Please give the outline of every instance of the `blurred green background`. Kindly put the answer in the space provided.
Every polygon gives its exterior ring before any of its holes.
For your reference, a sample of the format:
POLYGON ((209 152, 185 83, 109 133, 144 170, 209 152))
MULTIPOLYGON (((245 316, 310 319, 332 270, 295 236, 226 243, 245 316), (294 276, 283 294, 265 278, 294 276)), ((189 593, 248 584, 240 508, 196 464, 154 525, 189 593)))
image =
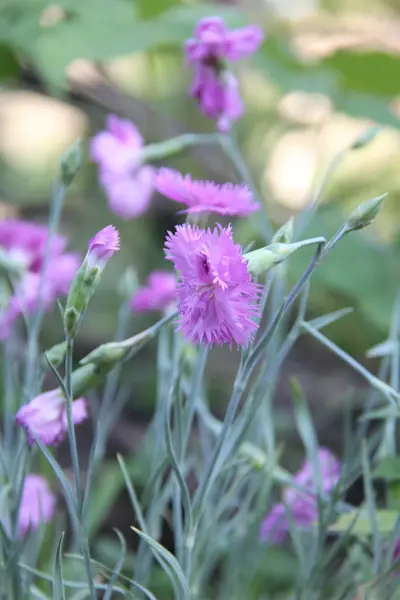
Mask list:
MULTIPOLYGON (((400 86, 400 2, 379 0, 269 0, 208 3, 185 0, 63 0, 55 3, 42 0, 2 0, 0 14, 0 198, 3 215, 15 212, 27 218, 46 219, 50 187, 61 152, 79 135, 86 139, 102 128, 107 112, 116 112, 133 120, 149 143, 189 131, 212 131, 213 123, 201 117, 194 102, 186 95, 192 74, 185 66, 182 45, 201 16, 221 14, 232 27, 254 22, 263 25, 267 40, 253 59, 240 63, 237 70, 246 107, 245 117, 237 124, 237 135, 243 152, 265 199, 266 210, 277 226, 305 206, 315 184, 331 160, 373 122, 383 124, 384 130, 367 148, 347 153, 326 189, 324 202, 312 223, 309 233, 328 236, 356 204, 379 193, 390 192, 382 215, 367 232, 347 237, 313 278, 310 309, 316 315, 350 304, 356 311, 328 333, 348 350, 361 356, 369 346, 385 338, 399 278, 400 228, 399 222, 400 86)), ((96 168, 87 161, 69 192, 62 228, 69 235, 71 247, 85 251, 86 243, 96 229, 112 221, 121 230, 122 250, 105 274, 102 285, 87 314, 80 340, 80 354, 112 336, 115 327, 118 283, 127 265, 134 265, 141 279, 152 269, 163 264, 162 241, 166 230, 176 224, 175 206, 155 195, 150 212, 138 220, 122 221, 108 211, 106 200, 96 181, 96 168)), ((169 160, 168 164, 197 176, 222 181, 235 180, 232 167, 219 149, 206 147, 169 160)), ((151 354, 145 356, 136 376, 144 384, 139 398, 151 396, 151 354)), ((62 334, 56 319, 47 321, 46 344, 57 342, 62 334)), ((245 244, 255 236, 246 222, 237 225, 237 238, 245 244)), ((293 280, 304 266, 305 256, 296 257, 289 262, 289 278, 293 280)), ((131 330, 140 330, 144 324, 142 319, 134 319, 131 330)))

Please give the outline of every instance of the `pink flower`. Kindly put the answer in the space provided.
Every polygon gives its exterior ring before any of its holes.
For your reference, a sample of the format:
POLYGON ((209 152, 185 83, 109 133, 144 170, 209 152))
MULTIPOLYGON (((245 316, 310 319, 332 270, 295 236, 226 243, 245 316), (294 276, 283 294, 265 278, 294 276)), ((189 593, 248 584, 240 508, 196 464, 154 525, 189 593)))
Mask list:
POLYGON ((39 295, 41 305, 45 310, 49 310, 55 302, 58 296, 67 294, 71 283, 79 267, 80 259, 78 255, 73 253, 63 253, 68 241, 61 235, 54 235, 47 250, 48 228, 34 223, 16 220, 8 220, 0 222, 0 245, 8 257, 20 264, 22 272, 20 280, 16 284, 14 292, 9 298, 0 316, 0 339, 5 339, 10 333, 11 327, 22 313, 29 315, 37 309, 39 295), (46 265, 44 265, 44 260, 46 249, 48 254, 46 265))
POLYGON ((154 188, 154 183, 156 171, 153 167, 146 165, 137 170, 134 176, 128 173, 126 176, 116 176, 106 172, 102 174, 101 181, 108 197, 109 206, 112 211, 123 219, 129 219, 138 217, 146 212, 150 204, 154 188))
POLYGON ((131 300, 131 307, 136 312, 161 311, 167 308, 176 298, 177 291, 176 286, 176 279, 174 274, 161 271, 154 271, 149 275, 146 285, 138 289, 131 300))
POLYGON ((119 231, 112 225, 108 225, 97 233, 89 242, 88 249, 87 259, 90 267, 97 265, 101 266, 102 269, 114 253, 120 249, 119 231))
POLYGON ((260 315, 260 309, 258 303, 259 287, 251 281, 246 262, 242 255, 240 246, 233 243, 231 227, 225 228, 219 226, 213 230, 205 230, 185 224, 177 227, 174 234, 168 233, 165 244, 166 259, 172 261, 180 276, 178 291, 179 327, 190 341, 197 344, 205 343, 211 345, 233 344, 247 345, 253 336, 258 326, 253 318, 260 315))
POLYGON ((98 164, 101 169, 110 173, 123 175, 132 168, 136 167, 139 162, 139 152, 143 144, 143 139, 139 132, 133 123, 126 119, 122 119, 112 114, 107 117, 106 126, 106 130, 102 131, 92 138, 90 148, 90 157, 92 161, 98 164))
MULTIPOLYGON (((65 439, 68 431, 66 409, 66 402, 60 389, 56 389, 41 394, 20 408, 16 415, 16 422, 24 428, 28 437, 29 444, 34 444, 36 437, 46 446, 57 445, 65 439)), ((74 424, 80 424, 88 417, 87 402, 83 397, 74 401, 72 405, 72 414, 74 424)))
MULTIPOLYGON (((282 542, 289 529, 289 518, 293 519, 294 523, 301 528, 309 528, 318 518, 318 504, 314 480, 312 463, 307 460, 295 475, 294 480, 303 490, 292 487, 285 488, 283 495, 283 502, 274 505, 269 513, 263 521, 260 528, 260 540, 277 544, 282 542)), ((337 458, 326 448, 318 449, 317 461, 320 472, 322 493, 329 494, 339 482, 341 466, 337 458)))
POLYGON ((217 128, 224 133, 229 130, 231 122, 238 119, 242 115, 243 109, 236 78, 228 69, 226 65, 227 61, 234 62, 255 52, 263 41, 263 31, 255 25, 229 31, 222 20, 216 17, 201 19, 194 30, 195 37, 188 40, 185 45, 186 55, 189 62, 194 65, 194 79, 191 89, 191 95, 197 99, 201 110, 205 115, 217 120, 217 128))
POLYGON ((99 180, 107 195, 110 209, 122 218, 127 219, 138 217, 148 209, 152 194, 155 172, 152 166, 141 166, 140 153, 143 143, 143 139, 133 123, 125 119, 121 119, 115 115, 108 115, 106 130, 99 133, 91 140, 90 155, 92 160, 99 165, 99 180))
POLYGON ((242 216, 246 216, 259 209, 259 204, 254 201, 251 193, 247 186, 243 185, 235 185, 228 183, 222 185, 218 185, 213 182, 192 180, 190 175, 182 176, 179 172, 166 168, 161 168, 158 174, 156 182, 156 187, 160 193, 169 198, 176 201, 187 205, 189 207, 183 212, 192 213, 213 212, 223 215, 242 216))
POLYGON ((50 489, 46 480, 39 475, 33 474, 28 474, 25 478, 23 488, 18 520, 19 533, 21 537, 25 536, 28 530, 37 530, 41 524, 50 522, 53 518, 55 512, 56 502, 56 498, 50 489))
MULTIPOLYGON (((48 235, 48 227, 27 221, 11 219, 0 221, 0 246, 11 259, 21 264, 21 267, 28 269, 35 272, 39 272, 43 263, 48 235)), ((49 251, 50 257, 58 256, 62 254, 67 244, 67 240, 62 236, 57 234, 52 237, 49 251)))

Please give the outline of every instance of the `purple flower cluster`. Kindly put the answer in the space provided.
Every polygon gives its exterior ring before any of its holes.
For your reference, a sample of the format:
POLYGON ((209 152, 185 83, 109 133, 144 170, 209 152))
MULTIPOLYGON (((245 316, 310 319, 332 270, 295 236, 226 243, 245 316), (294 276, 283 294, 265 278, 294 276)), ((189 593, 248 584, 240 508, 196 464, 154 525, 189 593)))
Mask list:
POLYGON ((262 30, 255 25, 229 31, 221 18, 215 17, 201 19, 197 24, 194 31, 194 37, 187 41, 185 47, 187 59, 194 66, 194 77, 191 89, 192 96, 196 98, 203 113, 210 118, 217 120, 217 127, 222 133, 229 130, 231 122, 236 120, 243 114, 243 108, 236 77, 226 66, 226 62, 235 62, 255 52, 261 44, 264 38, 262 30))
MULTIPOLYGON (((315 486, 315 479, 313 473, 313 465, 307 459, 300 470, 295 474, 294 481, 301 489, 290 487, 286 488, 283 493, 283 502, 274 505, 269 513, 263 521, 260 528, 260 540, 276 544, 281 543, 289 530, 290 519, 292 519, 296 527, 303 528, 309 528, 318 518, 318 504, 315 486)), ((339 482, 341 466, 337 458, 327 448, 319 448, 317 456, 317 461, 321 482, 321 492, 329 495, 339 482)))
POLYGON ((102 131, 92 138, 90 150, 90 157, 99 167, 99 180, 106 192, 111 211, 125 219, 135 218, 147 211, 149 205, 154 186, 155 169, 148 165, 141 165, 140 158, 140 151, 143 145, 143 139, 135 125, 128 120, 119 118, 115 115, 109 115, 106 124, 106 130, 102 131))
POLYGON ((77 270, 79 266, 80 260, 78 254, 65 252, 67 244, 66 238, 58 234, 53 236, 49 245, 47 263, 44 267, 44 262, 48 236, 48 228, 34 223, 18 220, 5 220, 0 223, 0 247, 8 258, 20 266, 22 275, 0 316, 0 338, 5 339, 9 334, 12 325, 21 314, 25 313, 30 314, 35 310, 39 298, 45 310, 50 309, 60 295, 66 295, 77 270), (40 280, 43 269, 44 273, 43 281, 40 280))
POLYGON ((258 327, 254 319, 261 313, 258 302, 259 292, 258 286, 252 282, 245 260, 242 255, 240 246, 233 242, 231 227, 224 228, 220 225, 213 230, 204 230, 187 224, 176 227, 175 233, 168 233, 165 244, 166 259, 172 261, 180 277, 178 288, 179 327, 190 341, 196 344, 206 343, 210 346, 228 344, 248 345, 258 327))

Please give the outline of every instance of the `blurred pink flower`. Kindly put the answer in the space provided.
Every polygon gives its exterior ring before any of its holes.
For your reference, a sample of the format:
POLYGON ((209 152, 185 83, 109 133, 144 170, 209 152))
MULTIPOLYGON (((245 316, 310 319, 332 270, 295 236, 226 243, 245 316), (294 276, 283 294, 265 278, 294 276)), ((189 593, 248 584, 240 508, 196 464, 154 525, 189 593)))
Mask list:
POLYGON ((156 187, 159 192, 170 199, 187 205, 188 208, 183 212, 190 213, 214 212, 222 215, 241 216, 247 216, 261 207, 254 200, 251 192, 246 185, 235 185, 228 183, 219 185, 209 181, 200 181, 192 180, 190 175, 183 176, 178 172, 167 168, 163 168, 159 170, 156 181, 156 187))
MULTIPOLYGON (((14 260, 24 268, 28 269, 34 272, 39 272, 43 263, 48 235, 48 227, 24 220, 8 219, 0 221, 0 246, 12 260, 14 260)), ((58 234, 52 236, 49 251, 50 257, 58 256, 62 254, 67 244, 66 238, 58 234)))
POLYGON ((74 253, 63 253, 68 241, 59 234, 53 235, 48 250, 46 246, 49 232, 47 227, 26 221, 12 220, 0 221, 0 247, 11 260, 19 263, 21 270, 20 280, 16 284, 15 288, 4 307, 0 315, 0 339, 4 339, 9 335, 11 327, 22 313, 30 314, 34 312, 38 304, 38 299, 40 294, 40 303, 44 310, 49 310, 55 302, 58 296, 67 294, 71 283, 80 264, 80 256, 74 253), (45 252, 48 251, 47 261, 44 265, 45 252))
MULTIPOLYGON (((289 518, 293 519, 296 526, 303 528, 309 528, 318 518, 318 504, 314 480, 312 463, 306 459, 301 469, 294 476, 295 483, 305 489, 300 490, 294 487, 287 487, 283 493, 283 502, 273 505, 271 510, 261 524, 259 536, 261 540, 277 544, 283 541, 289 529, 289 518)), ((319 448, 317 456, 317 461, 320 472, 321 484, 321 491, 325 494, 329 494, 339 483, 341 467, 339 460, 326 448, 319 448)))
POLYGON ((102 269, 116 251, 119 251, 120 245, 119 232, 113 225, 109 225, 97 232, 95 236, 89 241, 87 258, 89 266, 89 268, 98 264, 102 269))
POLYGON ((56 504, 56 498, 50 489, 46 480, 39 475, 33 474, 29 474, 25 477, 18 519, 18 526, 20 537, 24 537, 28 530, 37 530, 41 524, 50 522, 54 516, 56 504))
POLYGON ((139 152, 143 144, 143 139, 139 132, 133 123, 126 119, 120 119, 117 115, 110 114, 107 118, 105 130, 100 132, 92 138, 90 146, 90 157, 92 161, 98 164, 101 170, 118 175, 123 175, 132 168, 136 167, 139 162, 139 152))
POLYGON ((107 119, 106 130, 99 133, 93 137, 90 147, 90 157, 99 167, 99 180, 107 195, 109 203, 109 208, 123 219, 129 219, 137 217, 144 213, 148 208, 154 187, 154 180, 155 172, 152 166, 147 165, 141 166, 140 153, 143 144, 143 140, 135 125, 128 120, 119 118, 115 115, 109 115, 107 119))
POLYGON ((154 184, 156 172, 152 166, 146 165, 136 171, 134 175, 129 173, 124 176, 116 176, 106 172, 102 174, 101 181, 108 197, 109 206, 112 211, 123 219, 130 219, 138 217, 146 212, 150 204, 152 195, 154 190, 154 184))
POLYGON ((227 61, 234 62, 255 52, 262 43, 264 36, 262 30, 255 25, 229 31, 221 18, 215 17, 201 19, 196 26, 194 32, 194 38, 189 39, 185 45, 186 56, 189 62, 194 65, 194 78, 191 89, 191 95, 197 99, 200 109, 206 116, 217 120, 217 128, 223 132, 228 131, 232 121, 236 120, 241 116, 243 109, 236 78, 226 65, 227 61))
POLYGON ((177 293, 176 279, 174 274, 163 271, 155 271, 151 273, 147 279, 146 285, 138 289, 131 299, 131 307, 135 312, 162 311, 175 301, 177 293))
POLYGON ((219 226, 213 230, 205 230, 187 224, 177 227, 174 234, 168 233, 165 244, 166 259, 173 262, 180 277, 178 288, 179 327, 190 341, 197 344, 205 343, 209 345, 236 344, 246 346, 259 326, 253 318, 260 315, 260 309, 258 304, 259 288, 252 281, 239 245, 234 244, 231 227, 225 228, 219 226))
MULTIPOLYGON (((66 411, 66 401, 60 389, 55 389, 38 395, 28 403, 22 406, 18 411, 16 415, 16 422, 24 428, 28 437, 29 444, 34 444, 36 436, 45 446, 57 445, 65 439, 68 431, 66 411)), ((88 417, 87 402, 83 397, 74 401, 72 405, 72 414, 74 424, 80 424, 88 417)))

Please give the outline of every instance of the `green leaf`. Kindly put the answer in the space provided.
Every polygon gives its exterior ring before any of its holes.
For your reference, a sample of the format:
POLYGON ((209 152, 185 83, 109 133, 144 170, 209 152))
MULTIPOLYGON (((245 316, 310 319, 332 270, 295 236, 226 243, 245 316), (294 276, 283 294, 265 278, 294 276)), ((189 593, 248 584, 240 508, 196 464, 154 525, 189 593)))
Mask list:
POLYGON ((172 571, 175 575, 185 595, 189 595, 189 591, 185 576, 180 565, 174 555, 172 554, 165 548, 151 537, 135 527, 130 528, 140 537, 146 541, 155 555, 171 568, 172 571))
POLYGON ((379 478, 384 479, 388 481, 400 481, 400 457, 385 457, 374 470, 372 474, 373 478, 379 478))
POLYGON ((153 19, 141 20, 133 3, 126 0, 86 0, 71 7, 70 16, 51 27, 43 28, 31 53, 32 58, 48 85, 58 90, 64 85, 66 68, 73 60, 83 58, 98 61, 102 61, 137 52, 142 52, 160 46, 181 44, 191 35, 194 25, 200 16, 216 12, 226 17, 227 22, 244 22, 238 11, 230 9, 215 10, 208 5, 191 7, 177 6, 165 11, 153 19))
MULTIPOLYGON (((372 526, 368 515, 362 510, 356 510, 342 514, 336 522, 328 528, 331 532, 340 533, 346 532, 350 529, 352 534, 356 536, 372 535, 372 526)), ((398 519, 398 511, 392 510, 378 510, 376 513, 376 517, 377 527, 380 533, 385 534, 391 533, 398 519)))

